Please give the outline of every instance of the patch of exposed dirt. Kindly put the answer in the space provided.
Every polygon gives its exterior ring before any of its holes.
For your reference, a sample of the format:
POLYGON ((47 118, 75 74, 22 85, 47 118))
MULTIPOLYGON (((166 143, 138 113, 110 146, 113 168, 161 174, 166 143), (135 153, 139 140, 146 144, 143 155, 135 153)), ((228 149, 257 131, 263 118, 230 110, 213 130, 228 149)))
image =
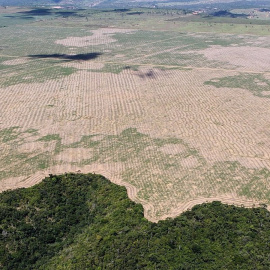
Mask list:
MULTIPOLYGON (((261 204, 256 201, 252 200, 247 200, 246 198, 240 197, 235 194, 227 194, 225 195, 221 194, 214 197, 205 197, 197 198, 193 200, 187 202, 181 203, 175 208, 173 212, 169 212, 171 214, 160 217, 160 219, 165 219, 169 217, 176 217, 182 213, 186 211, 191 209, 196 205, 198 205, 204 203, 209 203, 215 201, 220 201, 223 203, 231 205, 235 205, 239 207, 242 206, 249 208, 258 207, 260 207, 261 204)), ((270 210, 270 208, 267 209, 270 210)))
POLYGON ((194 168, 198 166, 199 164, 199 163, 196 157, 190 156, 186 158, 181 162, 181 165, 186 168, 194 168))
POLYGON ((96 135, 92 137, 91 140, 94 141, 99 141, 103 139, 104 139, 105 136, 103 135, 96 135))
POLYGON ((98 70, 103 68, 104 66, 104 64, 102 63, 90 61, 78 61, 76 62, 71 62, 62 64, 62 66, 67 67, 72 67, 81 70, 87 70, 91 69, 98 70))
POLYGON ((200 51, 206 58, 210 60, 221 61, 227 62, 237 67, 242 70, 248 70, 256 72, 257 71, 270 71, 270 48, 265 48, 248 46, 234 47, 224 47, 215 45, 204 50, 200 51))
POLYGON ((82 161, 86 159, 89 159, 93 157, 92 151, 90 149, 82 148, 68 148, 70 149, 66 149, 56 156, 55 159, 58 161, 66 162, 71 163, 77 163, 82 161))
POLYGON ((264 96, 270 96, 270 91, 262 91, 260 94, 264 96))
POLYGON ((117 41, 113 37, 114 34, 119 33, 131 33, 137 30, 126 29, 108 28, 101 28, 96 30, 92 30, 92 35, 88 36, 80 37, 69 37, 65 39, 57 40, 54 42, 57 44, 70 47, 85 47, 93 45, 100 45, 107 44, 117 41))
POLYGON ((186 149, 186 147, 180 144, 167 144, 163 146, 159 149, 159 150, 166 154, 173 155, 179 154, 183 153, 186 149))
POLYGON ((11 65, 9 66, 24 64, 29 62, 29 59, 25 58, 18 58, 9 60, 3 62, 2 64, 7 65, 11 65))
POLYGON ((39 152, 49 151, 50 152, 54 151, 56 142, 55 141, 49 142, 33 141, 35 142, 31 142, 25 143, 20 145, 17 149, 20 153, 24 153, 39 152))

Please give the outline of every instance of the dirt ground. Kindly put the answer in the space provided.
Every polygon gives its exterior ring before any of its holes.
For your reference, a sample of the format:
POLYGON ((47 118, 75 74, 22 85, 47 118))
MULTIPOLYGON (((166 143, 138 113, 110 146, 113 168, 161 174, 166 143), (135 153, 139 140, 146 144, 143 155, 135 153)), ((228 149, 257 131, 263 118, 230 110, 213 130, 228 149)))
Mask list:
MULTIPOLYGON (((7 55, 0 65, 3 71, 0 77, 0 191, 34 185, 50 174, 58 174, 68 172, 93 172, 103 175, 113 182, 125 186, 131 199, 144 205, 146 217, 153 221, 175 216, 199 203, 220 200, 225 203, 252 207, 263 203, 270 204, 270 195, 266 192, 270 187, 270 101, 268 93, 270 49, 262 46, 269 43, 269 38, 257 39, 250 37, 251 42, 245 45, 233 44, 225 46, 213 45, 205 49, 184 48, 183 44, 192 38, 205 38, 205 34, 194 34, 170 37, 167 32, 139 33, 143 41, 140 45, 134 37, 127 47, 117 40, 117 35, 133 35, 135 30, 116 28, 101 28, 96 30, 87 30, 83 36, 72 35, 54 40, 48 45, 58 49, 60 58, 29 58, 25 56, 7 55), (251 85, 227 87, 214 85, 222 78, 234 78, 245 73, 251 85), (101 51, 100 57, 88 61, 61 59, 61 55, 92 52, 101 51), (179 57, 179 63, 170 64, 167 59, 170 55, 179 57), (155 40, 147 47, 144 41, 150 33, 155 40), (253 85, 261 89, 261 96, 254 94, 253 85), (263 76, 263 80, 255 76, 248 77, 249 74, 263 76), (27 68, 38 67, 28 74, 27 68), (6 78, 14 78, 15 84, 11 79, 7 85, 6 78), (147 64, 152 59, 159 64, 147 64), (38 81, 40 75, 44 75, 43 82, 38 81), (143 48, 148 54, 141 54, 143 48), (59 76, 53 75, 61 71, 59 76)), ((197 46, 206 46, 200 39, 197 46)), ((232 38, 220 36, 221 41, 232 38)), ((122 40, 128 40, 129 36, 121 36, 122 40)))
POLYGON ((266 48, 247 46, 240 46, 242 47, 237 46, 233 47, 211 46, 211 48, 206 49, 200 52, 208 59, 211 60, 217 60, 227 62, 234 65, 238 67, 238 70, 246 70, 254 72, 259 71, 257 72, 266 71, 270 71, 270 48, 266 48))
MULTIPOLYGON (((179 181, 178 177, 184 177, 196 168, 202 167, 209 168, 218 162, 237 161, 243 166, 251 169, 270 168, 269 148, 270 144, 269 130, 270 122, 269 114, 270 104, 268 99, 256 97, 249 92, 242 89, 217 88, 204 85, 204 81, 221 75, 219 71, 205 72, 201 70, 192 70, 188 71, 172 70, 155 73, 159 75, 145 79, 140 77, 131 70, 125 70, 118 74, 102 73, 80 70, 64 79, 26 85, 22 84, 1 89, 1 129, 18 126, 22 132, 32 127, 38 130, 38 135, 27 135, 13 152, 35 155, 39 153, 47 153, 53 161, 50 167, 33 173, 29 172, 24 175, 2 179, 0 190, 33 185, 50 173, 60 173, 76 171, 101 173, 114 182, 124 185, 128 188, 130 197, 136 201, 143 203, 148 218, 154 221, 160 210, 158 219, 177 214, 197 203, 218 198, 222 201, 247 205, 259 203, 255 194, 253 199, 235 194, 235 190, 231 187, 231 193, 224 195, 216 188, 208 190, 212 180, 205 178, 208 183, 205 187, 200 185, 200 180, 183 184, 184 189, 190 188, 190 194, 183 200, 182 190, 175 190, 175 182, 179 181), (85 148, 80 145, 76 146, 83 136, 94 135, 93 142, 106 142, 106 136, 117 136, 130 127, 136 128, 140 133, 150 137, 149 148, 138 160, 130 154, 127 161, 121 162, 121 158, 111 158, 122 151, 128 153, 130 145, 122 141, 120 145, 111 143, 109 150, 103 159, 84 164, 84 160, 91 159, 95 153, 92 148, 85 148), (154 155, 158 151, 173 161, 177 160, 179 168, 164 170, 160 161, 154 155), (50 134, 58 134, 62 145, 74 145, 55 154, 56 140, 46 142, 39 139, 50 134), (165 143, 159 147, 152 141, 167 138, 181 139, 185 143, 165 143), (148 192, 149 197, 139 194, 145 185, 153 186, 154 190, 148 192), (147 160, 150 162, 146 167, 152 174, 151 178, 140 171, 147 160), (134 182, 130 183, 122 176, 131 170, 135 171, 131 177, 134 182), (167 178, 165 183, 157 179, 163 175, 167 178), (201 194, 210 194, 205 199, 201 194), (199 155, 193 154, 195 148, 199 155), (182 173, 177 172, 181 167, 182 173)), ((131 136, 130 141, 134 140, 134 148, 138 142, 131 136)), ((11 164, 1 169, 7 171, 11 164)), ((137 72, 145 72, 145 69, 137 72)))
POLYGON ((69 37, 65 39, 60 40, 56 40, 55 43, 58 44, 70 47, 86 47, 90 45, 98 45, 111 43, 116 41, 118 41, 111 36, 116 33, 130 33, 135 31, 136 30, 128 29, 107 28, 102 29, 101 27, 101 29, 93 30, 90 31, 90 35, 89 36, 79 37, 69 37))

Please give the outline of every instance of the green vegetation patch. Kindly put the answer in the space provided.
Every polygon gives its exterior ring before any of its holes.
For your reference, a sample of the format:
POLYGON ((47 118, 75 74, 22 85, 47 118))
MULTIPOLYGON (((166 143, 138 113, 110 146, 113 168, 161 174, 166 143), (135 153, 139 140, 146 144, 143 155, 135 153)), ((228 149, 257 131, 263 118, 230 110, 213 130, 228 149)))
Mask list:
POLYGON ((17 126, 13 127, 12 127, 0 130, 0 138, 1 142, 6 143, 13 140, 17 139, 20 134, 17 130, 19 127, 17 126))
POLYGON ((49 143, 50 142, 56 141, 54 152, 54 154, 58 154, 63 148, 62 143, 61 145, 61 140, 62 140, 59 134, 49 134, 47 135, 42 137, 38 139, 38 141, 47 142, 49 143))
POLYGON ((51 160, 51 154, 47 152, 43 152, 45 153, 41 153, 29 158, 24 160, 25 166, 24 164, 23 168, 26 168, 31 171, 37 171, 45 169, 51 166, 52 165, 51 160))
POLYGON ((91 72, 96 72, 101 73, 99 72, 111 73, 118 74, 123 71, 126 67, 126 65, 125 64, 117 63, 106 63, 102 69, 90 69, 91 72))
POLYGON ((49 80, 61 78, 65 76, 68 76, 72 74, 78 70, 76 68, 68 67, 63 67, 55 65, 53 66, 49 66, 49 62, 46 67, 39 69, 34 69, 32 68, 26 72, 22 68, 22 70, 17 72, 11 76, 7 76, 3 78, 1 83, 0 84, 4 87, 6 87, 22 83, 37 83, 35 82, 41 83, 46 81, 49 80))
POLYGON ((144 219, 142 206, 129 200, 125 188, 113 184, 100 175, 90 174, 66 174, 59 176, 51 175, 34 187, 4 192, 0 194, 0 264, 2 270, 25 269, 125 269, 129 270, 138 269, 232 269, 269 269, 270 214, 265 208, 248 209, 225 205, 218 202, 196 206, 191 210, 174 219, 168 219, 154 224, 144 219))
POLYGON ((37 140, 42 141, 47 141, 45 142, 49 141, 60 140, 62 139, 60 137, 59 134, 49 134, 47 135, 42 137, 37 140))
POLYGON ((242 73, 238 75, 219 78, 215 78, 209 81, 207 81, 203 84, 210 85, 212 85, 218 88, 224 87, 231 88, 238 88, 245 89, 251 92, 253 95, 261 97, 270 98, 270 82, 269 80, 265 78, 263 74, 258 74, 242 73))
POLYGON ((23 132, 26 133, 33 134, 34 135, 38 135, 38 130, 33 128, 30 128, 25 131, 23 132))
POLYGON ((29 148, 29 150, 25 152, 21 152, 19 148, 28 143, 28 139, 30 138, 30 141, 37 136, 38 138, 38 130, 30 128, 22 132, 19 127, 12 127, 4 129, 0 130, 0 140, 2 144, 3 151, 0 152, 1 155, 0 164, 1 171, 0 176, 0 180, 5 178, 21 176, 26 176, 47 168, 53 165, 52 155, 56 154, 60 151, 61 147, 61 139, 58 134, 51 134, 44 136, 37 140, 37 142, 42 142, 44 145, 44 151, 29 148), (50 153, 48 149, 50 143, 54 143, 54 152, 50 153))
POLYGON ((260 169, 253 169, 247 168, 243 166, 238 162, 226 161, 228 162, 217 162, 211 167, 205 170, 201 170, 201 175, 197 176, 198 180, 203 179, 205 180, 201 182, 203 187, 205 181, 209 182, 204 187, 204 189, 213 189, 218 191, 218 194, 227 194, 233 191, 241 197, 245 197, 251 199, 256 198, 256 200, 267 202, 267 205, 270 201, 270 193, 266 191, 269 190, 270 171, 266 168, 260 169))
POLYGON ((224 194, 234 193, 241 198, 251 199, 269 204, 270 200, 269 186, 270 172, 266 169, 253 169, 242 166, 238 161, 218 162, 209 165, 199 151, 180 139, 175 137, 161 138, 155 138, 140 132, 135 128, 129 128, 116 135, 95 134, 82 136, 80 140, 70 144, 63 144, 59 134, 49 134, 40 137, 37 130, 20 131, 15 127, 1 131, 6 142, 2 143, 4 151, 0 152, 1 156, 0 163, 0 180, 20 176, 26 177, 53 166, 59 166, 71 164, 80 168, 88 165, 107 164, 114 170, 118 178, 124 182, 132 185, 137 190, 136 197, 137 202, 146 201, 153 205, 157 205, 155 209, 149 209, 147 215, 154 218, 169 215, 171 210, 177 208, 182 203, 201 197, 207 198, 224 194), (70 148, 74 148, 74 154, 77 150, 85 149, 87 154, 71 161, 64 160, 63 153, 70 148))
POLYGON ((111 164, 120 164, 121 168, 119 170, 120 176, 123 181, 136 187, 138 191, 137 196, 138 200, 147 200, 153 204, 159 205, 158 212, 153 213, 149 211, 148 216, 161 216, 168 213, 172 207, 176 207, 180 202, 187 201, 194 199, 194 190, 197 197, 211 197, 216 194, 229 194, 234 191, 238 196, 269 203, 270 199, 269 193, 264 191, 269 189, 270 172, 266 169, 250 169, 243 166, 238 162, 217 162, 209 165, 197 149, 191 147, 182 140, 174 137, 161 139, 162 138, 153 138, 146 134, 140 133, 134 128, 128 128, 118 135, 107 135, 101 136, 97 141, 96 135, 83 136, 81 140, 70 145, 64 145, 63 148, 89 148, 92 157, 81 160, 78 164, 80 166, 88 165, 97 163, 100 164, 106 163, 111 164), (170 207, 165 203, 170 201, 170 207))
POLYGON ((118 135, 111 135, 103 136, 100 140, 96 140, 95 135, 83 136, 79 142, 76 142, 70 145, 65 145, 65 147, 70 148, 86 147, 91 149, 93 152, 93 158, 89 159, 83 161, 83 165, 91 164, 97 161, 102 162, 123 162, 127 164, 131 164, 136 161, 139 166, 145 166, 145 161, 158 163, 158 166, 163 166, 164 161, 169 160, 173 161, 173 159, 170 155, 162 153, 159 148, 167 144, 183 145, 186 150, 182 153, 175 156, 174 167, 180 166, 177 157, 180 159, 186 157, 190 154, 202 159, 202 158, 197 151, 192 151, 190 147, 181 140, 176 138, 158 139, 152 138, 148 135, 138 132, 136 128, 129 128, 124 130, 118 135))

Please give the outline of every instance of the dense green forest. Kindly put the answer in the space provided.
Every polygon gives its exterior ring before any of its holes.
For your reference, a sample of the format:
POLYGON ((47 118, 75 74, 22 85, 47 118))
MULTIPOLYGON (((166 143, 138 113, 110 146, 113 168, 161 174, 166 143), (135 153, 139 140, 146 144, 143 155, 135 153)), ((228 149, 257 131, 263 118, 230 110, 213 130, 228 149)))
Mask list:
POLYGON ((156 223, 152 223, 144 218, 142 206, 129 200, 125 188, 113 184, 102 176, 93 174, 67 174, 59 176, 52 175, 39 184, 30 188, 7 191, 0 194, 0 269, 121 269, 125 270, 132 269, 208 269, 270 269, 270 213, 264 208, 248 209, 225 205, 218 202, 199 205, 177 217, 156 223))

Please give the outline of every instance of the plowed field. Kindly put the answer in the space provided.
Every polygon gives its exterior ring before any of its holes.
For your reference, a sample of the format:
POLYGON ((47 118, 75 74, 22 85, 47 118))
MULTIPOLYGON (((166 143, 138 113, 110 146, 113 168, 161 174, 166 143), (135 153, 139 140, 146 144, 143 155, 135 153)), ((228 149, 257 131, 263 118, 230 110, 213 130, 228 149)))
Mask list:
MULTIPOLYGON (((130 197, 144 206, 146 217, 153 221, 177 215, 196 204, 220 199, 222 202, 250 207, 260 204, 270 204, 270 36, 215 32, 205 33, 188 31, 180 32, 178 28, 171 29, 173 22, 168 21, 168 29, 145 30, 145 23, 138 14, 138 25, 120 23, 120 14, 102 21, 102 14, 92 18, 57 18, 1 28, 0 65, 0 191, 30 186, 42 180, 45 175, 77 171, 101 173, 115 183, 126 186, 130 197), (102 25, 92 25, 100 15, 102 25), (105 22, 111 22, 110 28, 105 22)), ((166 24, 165 17, 162 22, 166 24)))

